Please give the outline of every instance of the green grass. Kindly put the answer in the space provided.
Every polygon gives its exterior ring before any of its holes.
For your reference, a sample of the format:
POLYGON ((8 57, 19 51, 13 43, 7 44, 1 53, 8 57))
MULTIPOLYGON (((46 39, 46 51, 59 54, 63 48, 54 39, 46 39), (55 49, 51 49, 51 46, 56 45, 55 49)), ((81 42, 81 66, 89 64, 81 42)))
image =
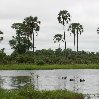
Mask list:
POLYGON ((69 65, 71 64, 67 65, 38 65, 26 64, 28 65, 24 64, 11 64, 7 65, 0 65, 0 70, 45 70, 58 69, 99 69, 99 64, 87 64, 89 65, 85 64, 81 64, 69 65))
POLYGON ((46 91, 42 90, 44 91, 33 90, 32 87, 25 87, 21 89, 8 90, 0 89, 0 99, 84 99, 83 95, 81 94, 75 93, 65 90, 60 90, 46 91))

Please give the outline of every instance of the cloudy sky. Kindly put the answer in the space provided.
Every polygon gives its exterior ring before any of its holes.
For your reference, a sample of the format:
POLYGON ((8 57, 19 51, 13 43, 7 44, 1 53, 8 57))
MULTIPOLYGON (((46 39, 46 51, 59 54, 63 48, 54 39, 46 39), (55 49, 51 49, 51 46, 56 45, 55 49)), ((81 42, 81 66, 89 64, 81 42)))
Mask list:
MULTIPOLYGON (((11 48, 8 43, 9 40, 11 40, 12 36, 15 35, 15 30, 11 29, 11 25, 16 22, 22 22, 24 18, 30 16, 30 15, 34 17, 36 15, 41 22, 39 34, 36 38, 35 36, 35 44, 36 50, 39 49, 47 49, 49 48, 54 49, 58 48, 58 43, 54 43, 53 40, 53 36, 58 33, 64 34, 63 33, 63 26, 57 22, 57 16, 60 10, 68 10, 71 15, 71 22, 67 25, 66 25, 65 29, 67 29, 70 23, 77 22, 78 24, 78 22, 83 25, 84 31, 79 37, 79 50, 92 51, 99 51, 99 36, 97 33, 97 27, 99 27, 99 0, 0 0, 0 30, 4 32, 4 42, 3 40, 0 44, 0 48, 5 48, 5 52, 8 54, 10 54, 12 52, 11 48)), ((68 48, 72 48, 74 51, 73 42, 73 35, 70 36, 70 32, 66 31, 66 35, 67 45, 68 48)), ((61 43, 61 48, 64 49, 64 43, 61 43)))

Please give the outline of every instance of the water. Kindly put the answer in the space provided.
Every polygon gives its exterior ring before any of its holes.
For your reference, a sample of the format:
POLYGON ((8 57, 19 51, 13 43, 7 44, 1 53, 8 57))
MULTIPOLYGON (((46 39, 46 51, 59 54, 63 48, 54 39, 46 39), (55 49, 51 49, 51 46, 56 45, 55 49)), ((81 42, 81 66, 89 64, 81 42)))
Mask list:
POLYGON ((86 96, 90 96, 90 98, 86 97, 84 98, 87 99, 99 99, 99 70, 91 69, 61 69, 57 70, 17 70, 4 70, 0 71, 0 87, 6 89, 20 88, 21 87, 28 83, 31 83, 34 87, 35 89, 44 90, 50 90, 63 89, 67 89, 76 92, 85 94, 89 94, 86 96), (71 78, 71 82, 70 80, 71 78))

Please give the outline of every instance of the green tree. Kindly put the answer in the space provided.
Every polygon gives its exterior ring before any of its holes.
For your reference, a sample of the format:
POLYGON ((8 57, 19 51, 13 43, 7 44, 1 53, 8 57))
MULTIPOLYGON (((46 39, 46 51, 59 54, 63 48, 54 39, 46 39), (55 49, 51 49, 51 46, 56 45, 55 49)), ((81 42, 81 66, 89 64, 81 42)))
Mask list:
MULTIPOLYGON (((64 42, 63 35, 61 34, 55 34, 53 41, 54 39, 54 43, 62 41, 64 42)), ((60 45, 59 43, 59 47, 60 49, 60 45)))
MULTIPOLYGON (((18 38, 19 45, 20 43, 20 37, 23 37, 23 35, 26 39, 27 37, 28 43, 29 46, 29 41, 30 39, 29 40, 30 37, 29 32, 29 28, 23 23, 14 23, 14 25, 13 23, 11 27, 16 30, 16 35, 17 35, 19 39, 18 38)), ((28 46, 28 51, 29 49, 29 48, 28 46)))
POLYGON ((18 33, 19 33, 21 32, 17 32, 17 35, 14 37, 13 35, 13 39, 9 41, 9 43, 12 48, 13 49, 17 52, 21 54, 27 52, 29 47, 30 49, 32 46, 32 42, 31 44, 30 39, 29 41, 26 37, 22 36, 20 37, 18 33))
POLYGON ((30 36, 33 41, 33 54, 34 52, 34 33, 37 33, 36 37, 38 34, 37 32, 41 29, 40 28, 39 24, 42 22, 38 21, 38 18, 36 17, 28 16, 30 17, 26 17, 23 22, 27 28, 28 30, 28 32, 27 32, 29 36, 30 36))
MULTIPOLYGON (((0 41, 4 40, 3 39, 3 37, 0 37, 0 41)), ((0 30, 0 34, 3 34, 2 30, 1 32, 0 30)))
POLYGON ((6 53, 4 52, 5 48, 1 48, 3 49, 0 49, 0 64, 3 64, 7 62, 6 57, 6 53))
POLYGON ((66 50, 66 36, 64 26, 65 28, 65 24, 68 24, 71 19, 70 17, 71 17, 69 12, 66 10, 61 11, 60 9, 60 11, 57 18, 59 22, 59 23, 63 25, 64 35, 65 48, 66 50))
POLYGON ((75 45, 75 35, 77 35, 77 53, 78 51, 78 36, 80 33, 80 36, 83 31, 83 26, 79 24, 81 23, 71 23, 68 29, 68 31, 71 31, 74 35, 74 47, 75 45))
POLYGON ((19 53, 25 53, 28 49, 29 51, 30 46, 31 48, 31 43, 29 39, 29 36, 27 35, 28 33, 27 34, 28 30, 26 26, 24 25, 26 24, 21 23, 14 23, 14 25, 13 23, 11 27, 16 30, 16 37, 13 36, 13 39, 9 41, 10 46, 16 51, 19 53))

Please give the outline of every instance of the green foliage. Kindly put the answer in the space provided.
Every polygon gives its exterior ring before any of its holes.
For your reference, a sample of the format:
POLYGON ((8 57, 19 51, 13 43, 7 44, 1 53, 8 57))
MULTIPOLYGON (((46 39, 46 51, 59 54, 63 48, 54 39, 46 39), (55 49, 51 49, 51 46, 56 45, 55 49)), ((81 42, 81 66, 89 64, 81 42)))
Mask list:
POLYGON ((0 64, 5 64, 6 62, 6 53, 4 53, 4 48, 0 50, 0 64))
POLYGON ((44 65, 45 63, 42 59, 38 59, 37 61, 36 59, 36 65, 44 65))
MULTIPOLYGON (((34 53, 34 36, 35 32, 37 37, 38 33, 39 29, 40 31, 40 23, 41 23, 38 19, 38 17, 34 17, 30 16, 25 18, 22 22, 23 23, 13 23, 11 27, 16 30, 16 36, 13 36, 11 41, 10 39, 9 43, 10 45, 14 51, 11 55, 7 55, 3 52, 5 51, 0 50, 0 64, 34 64, 40 65, 49 64, 68 64, 99 64, 99 52, 97 53, 92 52, 78 51, 78 34, 81 34, 83 31, 83 26, 78 23, 71 23, 69 26, 68 31, 72 31, 70 32, 74 34, 74 47, 75 45, 75 37, 77 34, 77 52, 70 50, 72 49, 67 49, 66 50, 65 28, 64 30, 65 25, 69 23, 70 20, 71 22, 71 17, 70 13, 66 10, 60 10, 57 17, 59 23, 63 25, 64 33, 64 38, 62 34, 57 34, 55 35, 53 40, 58 42, 63 41, 65 42, 65 50, 63 50, 60 48, 60 44, 59 43, 59 48, 54 51, 50 49, 46 50, 47 49, 37 50, 34 53), (28 49, 33 48, 33 53, 28 49), (33 45, 31 41, 31 40, 33 40, 33 45)), ((0 41, 3 40, 3 37, 0 37, 0 41)), ((97 30, 97 34, 99 31, 99 27, 97 30)), ((0 30, 0 34, 3 34, 2 30, 1 32, 0 30)), ((28 69, 30 69, 29 67, 28 69)))
POLYGON ((63 40, 65 43, 65 50, 66 48, 66 39, 65 35, 66 37, 64 26, 65 28, 65 24, 68 24, 71 19, 70 13, 66 10, 60 10, 60 11, 57 18, 59 23, 63 25, 64 33, 64 38, 63 39, 65 40, 63 40))
POLYGON ((16 30, 16 36, 14 37, 13 35, 12 40, 9 41, 9 43, 12 48, 13 49, 15 49, 13 50, 21 54, 27 52, 29 49, 30 48, 32 47, 32 44, 30 40, 29 39, 29 35, 26 33, 28 32, 26 27, 25 29, 26 26, 22 23, 14 23, 13 25, 12 23, 12 28, 16 30))
MULTIPOLYGON (((55 35, 54 36, 54 40, 53 38, 54 42, 54 43, 62 41, 63 43, 64 41, 64 39, 62 34, 57 34, 55 35)), ((59 47, 60 49, 60 45, 59 43, 59 47)))
POLYGON ((54 43, 61 41, 61 40, 64 41, 63 36, 64 35, 58 34, 55 35, 53 41, 54 39, 54 43))
POLYGON ((65 26, 65 23, 67 23, 71 20, 70 16, 71 17, 69 12, 66 10, 60 10, 60 11, 57 18, 59 22, 60 23, 65 26))
POLYGON ((40 91, 32 89, 32 86, 28 86, 26 87, 26 86, 20 89, 8 90, 0 89, 0 98, 3 99, 84 99, 83 95, 81 94, 75 93, 65 90, 60 90, 46 91, 42 90, 44 91, 40 91))
POLYGON ((39 27, 40 21, 39 22, 37 17, 35 17, 29 16, 31 17, 26 17, 22 23, 16 23, 12 24, 12 26, 11 27, 16 30, 16 36, 14 37, 13 35, 13 39, 9 41, 9 43, 12 48, 12 50, 13 48, 15 52, 16 51, 20 54, 27 52, 29 49, 30 48, 32 48, 33 47, 33 49, 34 50, 34 33, 35 31, 37 33, 38 30, 39 32, 40 26, 39 27), (31 40, 32 39, 33 39, 33 44, 33 46, 32 45, 31 40), (32 35, 33 33, 33 38, 32 35))
POLYGON ((33 56, 33 53, 29 53, 28 52, 24 54, 20 54, 16 52, 14 52, 10 55, 10 61, 11 63, 17 63, 20 64, 20 63, 30 64, 31 63, 34 64, 34 56, 33 56), (12 61, 12 62, 11 62, 12 61))
POLYGON ((37 33, 40 29, 40 26, 39 26, 41 22, 39 20, 38 22, 38 17, 34 17, 30 16, 28 17, 26 17, 23 22, 23 24, 25 24, 26 29, 27 27, 29 37, 33 40, 33 47, 32 45, 33 49, 33 54, 34 52, 34 33, 38 34, 36 36, 39 34, 37 33), (33 38, 32 36, 33 34, 33 38))
POLYGON ((99 69, 99 64, 67 64, 65 65, 61 64, 49 65, 45 64, 47 65, 40 65, 26 64, 10 64, 6 65, 2 64, 4 65, 0 65, 0 70, 46 70, 59 69, 99 69))
POLYGON ((75 46, 75 37, 77 34, 77 53, 78 51, 78 34, 80 34, 80 36, 83 31, 83 26, 79 24, 81 23, 71 23, 68 29, 69 32, 70 30, 72 34, 73 32, 74 38, 74 48, 75 46))
POLYGON ((28 48, 31 48, 32 44, 30 41, 31 40, 28 40, 24 37, 20 37, 20 42, 20 44, 18 40, 19 38, 18 36, 15 37, 13 37, 13 39, 9 41, 9 43, 12 48, 13 49, 20 54, 27 52, 28 48))
POLYGON ((39 65, 50 64, 48 65, 55 64, 63 65, 68 64, 99 64, 99 53, 97 52, 98 53, 90 52, 81 51, 75 52, 77 51, 72 51, 71 49, 61 50, 63 49, 59 48, 54 51, 50 49, 46 50, 47 49, 38 50, 37 49, 33 55, 33 52, 31 51, 27 51, 27 52, 22 54, 22 53, 20 54, 16 51, 14 51, 11 55, 7 55, 3 52, 1 50, 0 55, 0 64, 34 64, 39 65))

